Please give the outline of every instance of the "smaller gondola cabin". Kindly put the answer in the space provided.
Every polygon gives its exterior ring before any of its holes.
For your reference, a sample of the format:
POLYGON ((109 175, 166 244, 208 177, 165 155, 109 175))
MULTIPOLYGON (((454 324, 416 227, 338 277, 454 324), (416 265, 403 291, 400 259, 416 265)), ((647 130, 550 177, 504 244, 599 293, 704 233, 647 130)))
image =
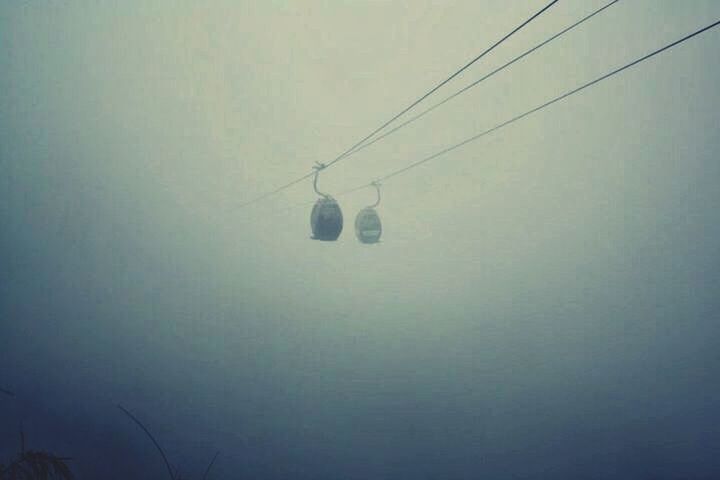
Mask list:
POLYGON ((371 207, 366 207, 359 212, 356 218, 355 225, 355 232, 358 239, 361 243, 369 244, 376 243, 379 241, 382 231, 382 227, 380 218, 375 209, 371 207))
POLYGON ((312 210, 311 217, 312 238, 316 240, 327 241, 335 241, 339 236, 343 227, 343 218, 341 210, 337 202, 332 197, 325 197, 317 200, 312 210))

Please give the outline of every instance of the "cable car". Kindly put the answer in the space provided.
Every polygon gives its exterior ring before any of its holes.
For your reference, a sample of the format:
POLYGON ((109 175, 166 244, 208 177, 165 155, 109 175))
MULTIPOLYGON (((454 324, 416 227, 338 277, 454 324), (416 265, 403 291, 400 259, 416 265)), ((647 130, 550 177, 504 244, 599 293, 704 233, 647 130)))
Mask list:
POLYGON ((371 207, 366 207, 359 212, 355 221, 355 230, 356 236, 361 243, 369 244, 376 243, 379 241, 382 231, 382 227, 380 218, 375 209, 371 207))
POLYGON ((316 193, 322 197, 316 201, 312 210, 310 219, 312 234, 311 239, 325 241, 336 241, 341 233, 343 228, 343 216, 339 205, 336 200, 329 195, 320 192, 317 188, 318 172, 326 167, 322 164, 318 164, 315 168, 314 188, 316 193))
POLYGON ((327 196, 317 200, 312 210, 311 217, 312 238, 316 240, 327 241, 334 241, 338 239, 343 227, 343 218, 341 210, 338 204, 332 197, 327 196))
POLYGON ((380 201, 379 182, 373 182, 372 185, 375 186, 377 193, 377 200, 374 205, 366 207, 360 211, 356 217, 355 224, 355 231, 357 239, 362 243, 367 244, 371 244, 378 243, 382 233, 382 226, 380 218, 375 208, 379 205, 380 201))

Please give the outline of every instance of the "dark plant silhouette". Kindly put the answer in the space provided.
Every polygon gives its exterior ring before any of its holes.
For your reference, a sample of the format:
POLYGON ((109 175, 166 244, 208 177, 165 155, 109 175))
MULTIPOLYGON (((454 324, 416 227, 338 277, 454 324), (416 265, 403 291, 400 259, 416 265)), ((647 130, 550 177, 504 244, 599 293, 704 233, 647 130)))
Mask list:
POLYGON ((212 467, 220 452, 218 451, 217 451, 206 469, 206 470, 203 476, 203 480, 206 480, 212 467))
MULTIPOLYGON (((176 472, 174 474, 173 469, 160 445, 155 439, 147 428, 131 413, 126 409, 118 404, 118 408, 135 422, 145 433, 153 443, 163 459, 171 480, 183 480, 180 474, 176 472)), ((202 480, 206 480, 212 467, 220 452, 218 450, 206 469, 202 480)), ((4 480, 1 476, 0 480, 4 480)))
POLYGON ((17 457, 10 462, 7 466, 0 464, 0 480, 73 480, 73 476, 66 462, 71 459, 64 457, 60 457, 44 451, 25 450, 24 434, 21 430, 21 450, 17 457))
MULTIPOLYGON (((7 464, 0 463, 0 480, 74 480, 74 477, 66 462, 72 459, 66 457, 62 457, 40 450, 25 450, 25 438, 21 426, 20 439, 20 453, 7 464)), ((178 472, 174 472, 162 448, 149 431, 138 419, 122 406, 117 406, 141 428, 154 444, 164 461, 171 480, 181 480, 181 476, 178 472)), ((213 457, 206 469, 202 478, 204 480, 208 478, 209 473, 219 454, 219 450, 213 457)), ((14 393, 4 389, 0 388, 0 394, 15 397, 14 393)))
POLYGON ((70 458, 59 457, 44 451, 28 451, 19 453, 18 457, 7 466, 0 465, 0 480, 73 480, 73 475, 65 462, 70 458))
MULTIPOLYGON (((24 433, 21 425, 20 438, 20 453, 13 459, 7 465, 0 463, 0 480, 73 480, 74 478, 66 462, 71 458, 60 457, 45 451, 35 450, 25 450, 25 440, 24 433)), ((0 393, 8 396, 15 397, 13 392, 0 388, 0 393)))
POLYGON ((143 430, 153 443, 159 452, 162 457, 164 461, 169 474, 171 480, 175 480, 175 476, 173 473, 172 468, 164 452, 159 444, 152 435, 146 427, 133 415, 130 412, 120 405, 117 407, 122 411, 129 417, 143 430))

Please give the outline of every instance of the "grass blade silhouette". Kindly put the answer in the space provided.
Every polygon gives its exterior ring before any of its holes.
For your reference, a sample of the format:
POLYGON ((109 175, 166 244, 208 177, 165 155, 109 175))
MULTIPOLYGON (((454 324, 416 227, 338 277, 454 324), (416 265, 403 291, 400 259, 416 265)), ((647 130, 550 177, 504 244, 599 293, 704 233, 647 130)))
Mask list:
POLYGON ((172 468, 164 452, 159 444, 152 435, 146 427, 134 416, 127 410, 120 405, 117 407, 124 412, 128 416, 143 430, 153 443, 158 450, 162 457, 164 461, 168 471, 171 480, 175 480, 172 468))
POLYGON ((217 451, 206 469, 206 470, 202 478, 204 479, 202 480, 206 480, 212 467, 218 456, 220 452, 221 451, 217 451))

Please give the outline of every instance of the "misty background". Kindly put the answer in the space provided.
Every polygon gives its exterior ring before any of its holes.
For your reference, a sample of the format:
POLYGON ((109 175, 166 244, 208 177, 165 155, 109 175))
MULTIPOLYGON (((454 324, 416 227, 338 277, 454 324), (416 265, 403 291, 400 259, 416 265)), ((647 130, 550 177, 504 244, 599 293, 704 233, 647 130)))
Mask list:
MULTIPOLYGON (((715 478, 720 470, 720 353, 720 161, 720 30, 714 29, 593 88, 384 184, 379 212, 384 229, 380 245, 361 245, 353 235, 354 215, 376 198, 370 188, 339 198, 346 226, 337 243, 311 241, 309 219, 314 194, 310 180, 246 209, 238 205, 309 171, 315 161, 328 162, 541 8, 546 2, 458 1, 157 2, 2 2, 0 9, 0 384, 17 397, 0 396, 0 460, 17 453, 21 427, 28 446, 72 457, 71 468, 82 478, 161 478, 167 471, 146 435, 115 407, 121 403, 146 424, 184 477, 199 478, 216 450, 222 451, 209 478, 378 479, 556 478, 673 479, 715 478)), ((568 34, 405 129, 320 174, 320 189, 332 193, 355 187, 475 134, 719 19, 720 1, 623 0, 568 34)), ((561 1, 422 105, 429 106, 594 10, 606 1, 561 1)))

